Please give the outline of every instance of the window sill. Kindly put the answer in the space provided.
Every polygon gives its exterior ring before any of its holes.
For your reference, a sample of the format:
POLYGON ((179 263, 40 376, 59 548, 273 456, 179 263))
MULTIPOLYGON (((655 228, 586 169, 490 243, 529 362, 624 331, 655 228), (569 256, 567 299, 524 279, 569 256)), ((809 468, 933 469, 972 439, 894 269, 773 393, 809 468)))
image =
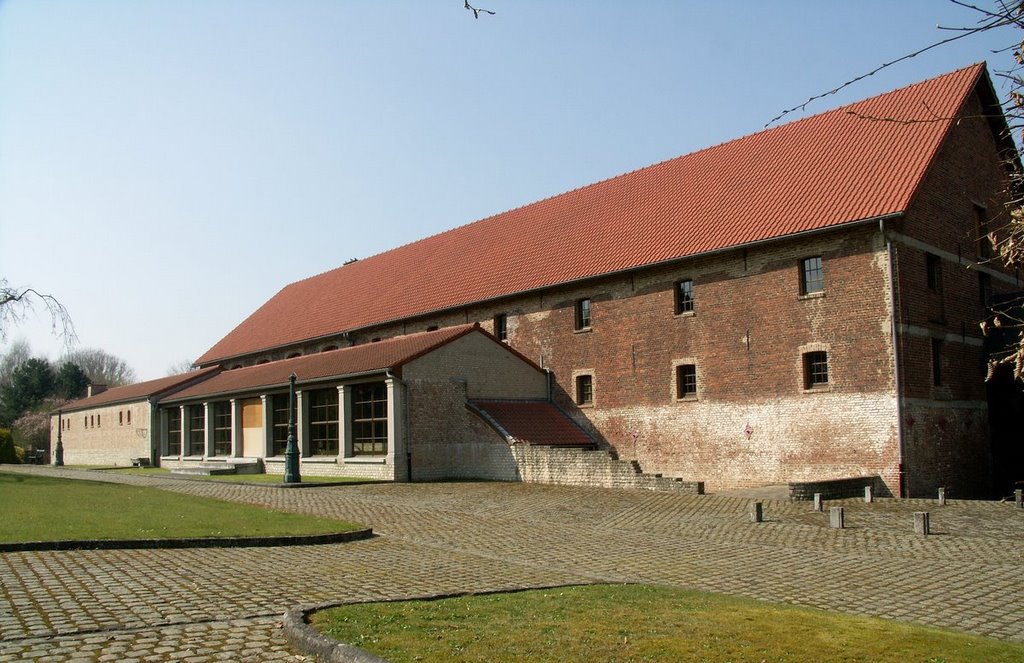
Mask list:
POLYGON ((337 464, 338 460, 338 456, 326 456, 322 455, 320 456, 313 456, 301 457, 301 463, 314 464, 337 464))
POLYGON ((576 406, 581 409, 591 409, 595 407, 595 405, 593 401, 589 402, 583 403, 577 403, 576 406))
POLYGON ((183 461, 203 461, 205 456, 199 455, 189 455, 187 456, 182 456, 180 459, 183 461))
POLYGON ((685 311, 683 312, 675 313, 673 317, 677 319, 682 318, 691 318, 696 316, 696 311, 685 311))
POLYGON ((587 327, 579 328, 574 330, 574 333, 579 334, 589 333, 592 332, 593 328, 589 326, 587 327))
POLYGON ((824 298, 826 295, 825 291, 819 291, 815 292, 809 293, 799 295, 798 300, 811 300, 815 299, 824 298))
POLYGON ((387 464, 387 456, 349 456, 343 458, 342 461, 345 464, 387 464))
POLYGON ((160 458, 162 460, 166 460, 173 461, 182 460, 182 457, 179 455, 161 455, 160 458))
POLYGON ((827 393, 832 391, 831 383, 827 385, 819 385, 812 387, 803 389, 803 393, 806 394, 827 393))
POLYGON ((677 402, 697 402, 700 400, 696 394, 691 396, 685 396, 680 398, 678 397, 674 400, 677 402))

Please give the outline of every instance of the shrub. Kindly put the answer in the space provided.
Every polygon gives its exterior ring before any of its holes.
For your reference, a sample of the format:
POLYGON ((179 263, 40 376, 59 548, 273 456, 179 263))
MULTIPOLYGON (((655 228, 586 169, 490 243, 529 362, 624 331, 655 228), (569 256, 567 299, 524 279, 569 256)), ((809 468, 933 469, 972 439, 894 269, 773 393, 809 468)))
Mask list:
POLYGON ((19 463, 20 461, 16 453, 13 436, 9 429, 0 429, 0 463, 19 463))

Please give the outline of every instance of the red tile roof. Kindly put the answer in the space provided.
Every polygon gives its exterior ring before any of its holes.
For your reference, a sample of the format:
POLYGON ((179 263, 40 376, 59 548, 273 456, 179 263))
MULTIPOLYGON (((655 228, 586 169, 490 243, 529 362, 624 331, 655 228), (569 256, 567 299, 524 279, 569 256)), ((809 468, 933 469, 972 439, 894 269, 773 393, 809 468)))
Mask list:
POLYGON ((61 410, 66 413, 96 407, 128 402, 142 401, 152 397, 159 397, 175 390, 183 385, 187 385, 194 381, 201 381, 217 373, 220 369, 215 366, 186 373, 113 388, 91 397, 80 399, 63 406, 61 410))
POLYGON ((252 392, 269 388, 287 387, 290 374, 295 373, 299 385, 335 378, 383 371, 387 369, 397 369, 406 363, 471 332, 486 333, 474 325, 462 325, 434 331, 407 335, 381 341, 248 367, 224 371, 208 380, 178 392, 161 401, 162 403, 182 401, 219 395, 252 392))
POLYGON ((587 447, 595 446, 595 442, 562 411, 552 404, 547 402, 529 401, 472 400, 471 404, 496 423, 517 442, 537 445, 587 447))
POLYGON ((210 349, 196 363, 206 364, 271 348, 539 288, 755 242, 904 212, 960 108, 986 72, 982 63, 940 77, 648 167, 493 216, 288 285, 210 349), (908 124, 865 120, 853 114, 929 120, 908 124))

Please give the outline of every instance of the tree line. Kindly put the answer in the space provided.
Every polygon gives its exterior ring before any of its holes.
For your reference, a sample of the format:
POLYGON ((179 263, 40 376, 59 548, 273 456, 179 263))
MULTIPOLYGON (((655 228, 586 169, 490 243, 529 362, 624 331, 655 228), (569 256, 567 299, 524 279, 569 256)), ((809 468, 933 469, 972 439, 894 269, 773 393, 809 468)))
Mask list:
POLYGON ((0 444, 0 462, 15 462, 13 445, 22 449, 34 448, 45 449, 49 447, 51 413, 70 401, 84 397, 90 384, 114 387, 134 382, 136 378, 134 370, 123 360, 100 349, 87 348, 70 351, 55 363, 44 357, 33 356, 29 344, 23 340, 17 340, 0 358, 0 430, 10 430, 7 444, 0 444))

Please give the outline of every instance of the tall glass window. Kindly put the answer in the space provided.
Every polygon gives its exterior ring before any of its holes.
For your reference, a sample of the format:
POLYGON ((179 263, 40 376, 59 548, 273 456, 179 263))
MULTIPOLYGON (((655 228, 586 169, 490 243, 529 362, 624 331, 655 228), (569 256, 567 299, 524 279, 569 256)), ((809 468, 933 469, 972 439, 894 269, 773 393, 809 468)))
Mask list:
POLYGON ((272 425, 273 429, 272 450, 272 455, 277 456, 283 456, 287 448, 288 427, 289 419, 289 394, 277 394, 272 397, 272 425))
POLYGON ((309 400, 310 432, 310 454, 315 455, 338 455, 339 450, 338 417, 338 392, 336 388, 308 391, 309 400))
POLYGON ((167 410, 167 447, 166 451, 167 455, 181 455, 182 431, 182 425, 181 412, 180 408, 177 407, 167 410))
POLYGON ((231 452, 232 426, 231 402, 219 402, 214 404, 213 412, 214 426, 214 455, 219 456, 230 456, 231 452))
POLYGON ((387 446, 388 430, 386 384, 381 382, 353 386, 351 390, 352 396, 352 455, 386 455, 388 450, 387 446))
POLYGON ((190 426, 188 455, 195 456, 200 456, 205 455, 205 408, 202 404, 189 406, 189 422, 190 426))

